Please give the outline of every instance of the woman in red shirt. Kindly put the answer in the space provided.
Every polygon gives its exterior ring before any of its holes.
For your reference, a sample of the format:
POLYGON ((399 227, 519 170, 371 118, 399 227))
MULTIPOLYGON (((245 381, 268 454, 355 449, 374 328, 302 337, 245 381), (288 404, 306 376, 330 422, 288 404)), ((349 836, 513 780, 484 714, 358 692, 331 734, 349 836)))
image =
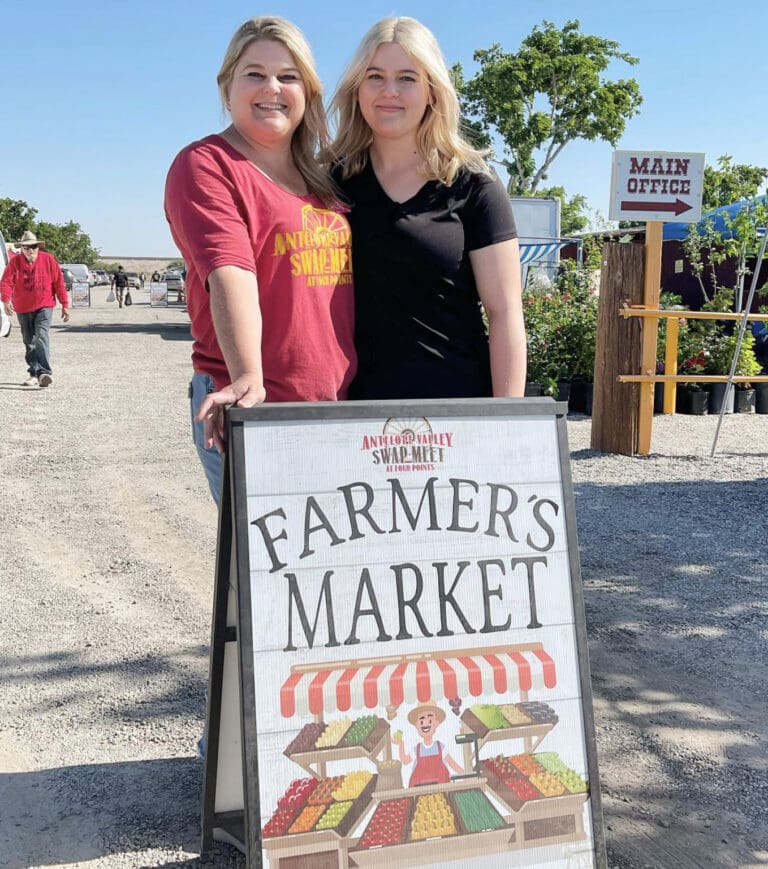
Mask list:
POLYGON ((196 444, 215 500, 219 498, 224 405, 250 407, 262 401, 311 401, 344 399, 357 365, 353 341, 353 297, 349 226, 327 172, 316 162, 316 152, 328 142, 321 87, 308 44, 296 26, 281 18, 263 17, 246 21, 233 35, 217 78, 222 102, 232 121, 222 133, 211 135, 184 148, 174 160, 166 182, 165 208, 172 234, 187 264, 187 304, 192 323, 194 375, 191 388, 196 444))

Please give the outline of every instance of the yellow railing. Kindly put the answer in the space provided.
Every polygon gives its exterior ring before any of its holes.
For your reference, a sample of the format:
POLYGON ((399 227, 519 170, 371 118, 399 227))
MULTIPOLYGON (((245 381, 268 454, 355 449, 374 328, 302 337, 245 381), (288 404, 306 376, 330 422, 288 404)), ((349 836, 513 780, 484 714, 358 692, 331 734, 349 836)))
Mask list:
MULTIPOLYGON (((720 320, 741 321, 744 317, 743 313, 666 310, 646 308, 642 306, 629 306, 619 310, 620 315, 626 318, 633 317, 653 318, 656 322, 660 319, 668 319, 663 374, 645 373, 638 375, 618 375, 619 382, 664 383, 664 414, 675 413, 677 383, 693 382, 704 383, 725 382, 729 379, 727 375, 677 375, 679 319, 720 320)), ((768 382, 768 374, 754 376, 734 376, 733 382, 768 382)), ((746 320, 768 322, 768 314, 749 314, 746 320)))

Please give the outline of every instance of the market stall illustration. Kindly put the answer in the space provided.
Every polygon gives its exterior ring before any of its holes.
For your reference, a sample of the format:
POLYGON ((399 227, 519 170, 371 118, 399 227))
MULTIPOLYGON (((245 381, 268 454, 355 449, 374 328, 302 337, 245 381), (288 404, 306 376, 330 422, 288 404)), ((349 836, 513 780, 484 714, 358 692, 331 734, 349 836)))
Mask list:
POLYGON ((538 749, 558 723, 558 714, 545 698, 557 685, 557 664, 541 643, 533 643, 293 666, 280 691, 279 706, 282 718, 294 723, 306 722, 282 752, 306 775, 287 782, 276 806, 262 806, 262 844, 272 869, 379 866, 402 867, 431 864, 551 844, 584 841, 588 785, 584 776, 566 764, 557 752, 538 749), (442 735, 441 727, 450 713, 458 717, 459 731, 451 740, 442 735), (416 740, 416 748, 409 752, 405 745, 416 740), (395 723, 409 727, 406 737, 395 723))

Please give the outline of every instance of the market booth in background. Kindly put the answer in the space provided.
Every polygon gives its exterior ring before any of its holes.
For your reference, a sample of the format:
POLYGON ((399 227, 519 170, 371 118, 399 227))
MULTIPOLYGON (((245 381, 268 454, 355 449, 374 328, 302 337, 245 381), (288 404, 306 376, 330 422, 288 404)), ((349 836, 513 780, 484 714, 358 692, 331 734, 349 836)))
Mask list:
POLYGON ((229 413, 229 458, 222 501, 211 668, 203 825, 204 850, 215 836, 238 844, 251 865, 283 869, 426 865, 483 867, 605 865, 583 609, 563 406, 549 399, 481 400, 263 406, 229 413))

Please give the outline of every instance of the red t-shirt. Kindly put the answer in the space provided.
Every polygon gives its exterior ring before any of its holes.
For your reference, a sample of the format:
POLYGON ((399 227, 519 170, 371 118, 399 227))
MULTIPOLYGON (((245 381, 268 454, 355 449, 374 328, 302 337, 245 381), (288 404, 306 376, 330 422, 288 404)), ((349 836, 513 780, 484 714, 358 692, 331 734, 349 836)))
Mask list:
POLYGON ((353 291, 349 225, 343 213, 326 208, 315 195, 294 195, 273 182, 219 135, 211 135, 184 148, 173 161, 166 181, 165 210, 174 239, 187 264, 187 305, 192 324, 194 370, 212 376, 218 389, 231 381, 216 337, 210 309, 207 278, 214 269, 230 264, 255 273, 262 319, 262 362, 267 402, 344 399, 357 365, 353 341, 353 291))
POLYGON ((54 256, 43 250, 39 250, 34 264, 30 264, 23 253, 12 256, 2 275, 0 282, 0 298, 3 302, 12 301, 16 313, 29 313, 44 307, 55 307, 57 298, 65 310, 69 305, 69 299, 61 269, 54 256))

